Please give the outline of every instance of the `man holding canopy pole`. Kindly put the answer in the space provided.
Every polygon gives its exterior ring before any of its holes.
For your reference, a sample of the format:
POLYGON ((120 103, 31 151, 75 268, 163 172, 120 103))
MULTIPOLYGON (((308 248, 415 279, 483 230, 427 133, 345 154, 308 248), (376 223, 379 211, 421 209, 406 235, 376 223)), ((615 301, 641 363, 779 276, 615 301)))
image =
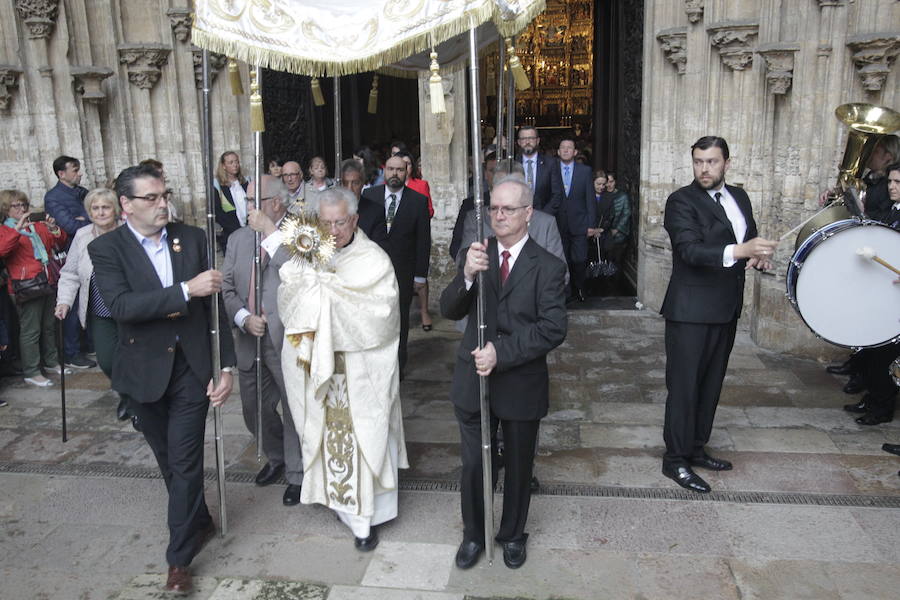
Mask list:
MULTIPOLYGON (((222 374, 214 385, 210 347, 210 297, 220 291, 223 275, 207 265, 207 238, 202 229, 168 221, 168 193, 157 169, 138 166, 125 169, 116 178, 116 192, 127 220, 126 225, 94 240, 87 246, 95 271, 97 286, 118 327, 118 340, 111 387, 129 398, 131 412, 141 421, 143 433, 156 458, 168 492, 169 545, 165 554, 169 567, 166 589, 185 592, 191 589, 190 562, 216 530, 204 498, 203 452, 206 417, 210 404, 218 408, 230 395, 235 357, 231 335, 220 336, 222 374)), ((229 331, 224 309, 219 309, 219 330, 229 331)))

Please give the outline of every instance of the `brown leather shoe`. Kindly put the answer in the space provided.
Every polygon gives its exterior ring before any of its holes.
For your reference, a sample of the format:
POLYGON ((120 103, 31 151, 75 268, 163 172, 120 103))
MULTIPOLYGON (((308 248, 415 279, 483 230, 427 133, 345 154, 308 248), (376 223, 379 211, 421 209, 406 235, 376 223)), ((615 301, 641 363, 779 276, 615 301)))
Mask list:
POLYGON ((168 576, 165 588, 166 591, 184 594, 191 592, 193 588, 192 583, 192 578, 188 567, 169 566, 168 576))

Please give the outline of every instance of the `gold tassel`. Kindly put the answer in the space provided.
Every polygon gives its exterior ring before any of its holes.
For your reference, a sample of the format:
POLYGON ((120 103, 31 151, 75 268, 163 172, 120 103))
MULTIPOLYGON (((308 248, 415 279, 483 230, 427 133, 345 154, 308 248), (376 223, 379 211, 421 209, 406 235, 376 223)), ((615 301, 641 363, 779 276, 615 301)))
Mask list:
POLYGON ((229 58, 228 61, 228 69, 232 92, 232 94, 237 96, 244 94, 239 66, 236 60, 229 58))
POLYGON ((509 57, 509 66, 514 78, 516 88, 519 90, 528 90, 531 86, 528 77, 517 55, 514 47, 511 38, 506 38, 507 49, 507 53, 509 57))
POLYGON ((325 102, 318 78, 311 78, 311 86, 314 104, 319 107, 323 106, 325 102))
POLYGON ((377 114, 378 95, 379 77, 377 73, 376 73, 373 78, 369 95, 368 106, 368 114, 377 114))
POLYGON ((265 131, 263 107, 262 97, 260 92, 258 80, 259 76, 259 67, 250 70, 250 114, 251 130, 255 132, 261 132, 265 131))
POLYGON ((437 61, 438 56, 433 47, 430 56, 431 60, 430 67, 431 74, 429 82, 431 101, 431 113, 436 114, 445 113, 446 111, 442 78, 439 72, 439 65, 437 61))

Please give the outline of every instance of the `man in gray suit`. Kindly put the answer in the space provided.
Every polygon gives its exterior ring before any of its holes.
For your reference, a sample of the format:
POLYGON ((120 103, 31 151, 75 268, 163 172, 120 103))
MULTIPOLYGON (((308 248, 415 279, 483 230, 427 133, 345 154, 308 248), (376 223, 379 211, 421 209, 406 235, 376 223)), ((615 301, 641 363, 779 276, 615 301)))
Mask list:
POLYGON ((268 461, 256 478, 257 485, 263 486, 276 482, 283 470, 288 483, 282 500, 286 506, 299 504, 302 478, 302 465, 299 440, 286 399, 281 366, 281 354, 284 328, 278 315, 277 294, 280 283, 279 269, 289 258, 287 248, 282 245, 282 235, 278 227, 292 201, 286 186, 273 176, 265 175, 262 179, 262 194, 259 211, 254 210, 253 198, 248 199, 248 224, 230 236, 223 267, 222 295, 228 316, 233 325, 243 414, 246 426, 253 434, 257 432, 256 339, 261 337, 262 391, 262 435, 263 449, 268 461), (257 317, 254 304, 255 281, 251 278, 256 230, 261 233, 261 278, 262 300, 261 314, 257 317), (283 425, 277 410, 279 403, 284 419, 283 425))
MULTIPOLYGON (((540 246, 558 258, 565 263, 566 259, 556 219, 543 211, 534 210, 527 225, 529 236, 540 246)), ((525 181, 524 171, 521 163, 505 160, 497 161, 496 166, 491 174, 486 179, 489 189, 485 196, 487 206, 490 201, 490 191, 494 188, 494 183, 514 179, 525 181)), ((465 252, 473 242, 477 241, 477 230, 474 210, 470 210, 464 218, 462 241, 460 245, 461 249, 456 258, 458 267, 462 267, 465 260, 465 252)), ((491 228, 491 218, 488 210, 484 210, 483 214, 485 229, 489 237, 496 235, 491 228)), ((568 287, 569 275, 567 270, 565 277, 565 282, 568 287)))

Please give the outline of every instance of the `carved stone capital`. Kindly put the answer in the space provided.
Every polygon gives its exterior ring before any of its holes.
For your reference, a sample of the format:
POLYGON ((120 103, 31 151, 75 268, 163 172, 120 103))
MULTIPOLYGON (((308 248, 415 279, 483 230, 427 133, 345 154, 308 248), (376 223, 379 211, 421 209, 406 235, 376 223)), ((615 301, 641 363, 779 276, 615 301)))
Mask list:
POLYGON ((685 0, 685 11, 691 23, 696 23, 702 20, 704 11, 704 0, 685 0))
MULTIPOLYGON (((216 79, 218 73, 226 66, 227 58, 225 55, 209 51, 210 84, 216 79)), ((196 86, 198 90, 202 89, 203 84, 202 71, 202 50, 196 47, 192 47, 192 56, 195 79, 196 86)))
POLYGON ((757 51, 766 60, 766 79, 771 93, 781 95, 786 93, 791 85, 794 67, 794 55, 800 48, 799 44, 790 44, 778 43, 761 45, 757 51))
POLYGON ((184 7, 175 7, 167 9, 166 13, 169 18, 171 27, 178 42, 185 42, 189 40, 192 26, 193 14, 190 8, 184 7))
POLYGON ((686 54, 687 42, 687 26, 666 29, 658 32, 656 37, 665 55, 667 60, 675 66, 679 75, 685 74, 686 70, 687 52, 686 54))
POLYGON ((900 53, 900 32, 885 32, 856 35, 848 38, 847 45, 853 52, 853 59, 864 88, 869 91, 877 91, 881 90, 893 64, 900 53))
POLYGON ((707 27, 707 31, 711 37, 711 43, 718 51, 722 62, 731 69, 737 71, 741 71, 752 65, 754 47, 758 32, 759 26, 757 21, 742 20, 721 22, 707 27))
POLYGON ((152 89, 161 76, 161 67, 166 64, 172 48, 156 43, 142 43, 138 44, 122 44, 118 46, 119 62, 127 65, 128 78, 131 83, 142 89, 152 89))
POLYGON ((22 72, 20 68, 12 65, 0 64, 0 111, 8 111, 10 107, 12 96, 12 91, 18 87, 18 79, 22 72))
POLYGON ((81 94, 84 101, 98 103, 106 97, 101 85, 103 80, 113 75, 114 71, 110 68, 98 66, 74 66, 70 68, 70 73, 75 82, 77 92, 81 94))
POLYGON ((28 36, 31 39, 39 39, 49 37, 55 26, 58 15, 58 8, 59 0, 15 0, 15 7, 20 18, 22 18, 29 31, 28 36))

